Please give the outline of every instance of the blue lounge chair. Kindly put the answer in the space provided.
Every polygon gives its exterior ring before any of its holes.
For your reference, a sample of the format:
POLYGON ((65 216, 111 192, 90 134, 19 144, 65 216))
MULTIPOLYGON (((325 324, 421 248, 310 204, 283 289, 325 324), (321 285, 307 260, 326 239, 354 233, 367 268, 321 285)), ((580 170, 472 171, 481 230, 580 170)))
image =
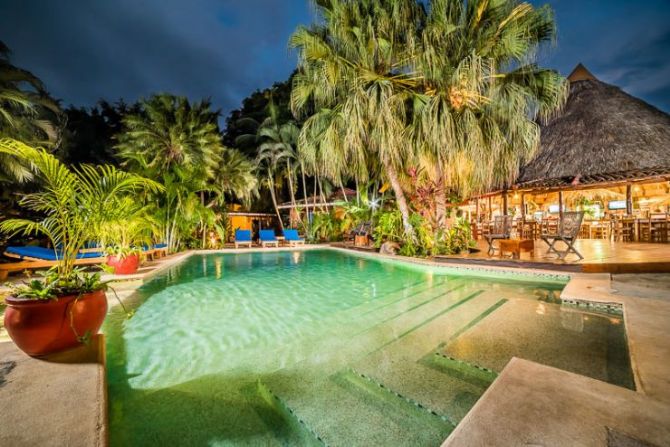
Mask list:
MULTIPOLYGON (((18 259, 19 262, 0 264, 0 280, 5 280, 8 276, 9 272, 51 267, 57 265, 59 259, 62 259, 63 255, 62 251, 36 246, 10 246, 5 250, 4 255, 8 257, 18 259)), ((80 252, 75 258, 74 265, 89 265, 102 264, 106 262, 106 254, 99 252, 80 252)))
POLYGON ((252 243, 251 230, 241 230, 239 229, 235 231, 235 238, 234 245, 235 243, 235 248, 239 248, 240 245, 246 245, 250 247, 252 243))
POLYGON ((158 243, 153 245, 154 255, 158 255, 156 257, 167 256, 168 252, 168 244, 164 243, 158 243))
POLYGON ((296 229, 285 229, 283 232, 285 240, 285 241, 289 246, 304 245, 305 241, 305 240, 300 238, 296 229))
POLYGON ((266 247, 272 245, 279 247, 279 240, 276 238, 274 230, 268 229, 270 230, 260 230, 259 234, 261 245, 262 247, 266 247))

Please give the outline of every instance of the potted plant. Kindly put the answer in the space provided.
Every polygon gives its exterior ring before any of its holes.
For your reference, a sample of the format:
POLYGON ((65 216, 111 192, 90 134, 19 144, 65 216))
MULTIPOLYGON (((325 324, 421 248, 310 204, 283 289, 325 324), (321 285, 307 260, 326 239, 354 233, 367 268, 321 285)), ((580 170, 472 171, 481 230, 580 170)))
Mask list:
POLYGON ((154 231, 154 225, 149 217, 145 207, 137 204, 135 199, 130 196, 117 199, 113 214, 108 217, 101 225, 99 233, 107 254, 107 265, 112 268, 114 273, 119 275, 135 273, 139 268, 142 252, 141 247, 147 247, 151 244, 154 231))
POLYGON ((16 345, 29 355, 40 356, 70 348, 87 341, 90 336, 98 332, 107 312, 106 285, 101 279, 99 273, 89 274, 74 267, 77 256, 88 241, 96 240, 96 231, 108 215, 113 215, 119 198, 136 193, 141 189, 158 190, 162 187, 150 180, 118 170, 111 166, 95 166, 84 165, 74 170, 69 169, 48 152, 30 147, 13 139, 0 139, 0 152, 25 160, 30 164, 42 186, 41 191, 25 195, 20 201, 20 205, 44 217, 35 221, 24 219, 8 219, 0 223, 0 231, 11 234, 44 234, 55 248, 57 263, 44 277, 14 288, 12 295, 5 299, 7 307, 4 318, 5 328, 16 345))

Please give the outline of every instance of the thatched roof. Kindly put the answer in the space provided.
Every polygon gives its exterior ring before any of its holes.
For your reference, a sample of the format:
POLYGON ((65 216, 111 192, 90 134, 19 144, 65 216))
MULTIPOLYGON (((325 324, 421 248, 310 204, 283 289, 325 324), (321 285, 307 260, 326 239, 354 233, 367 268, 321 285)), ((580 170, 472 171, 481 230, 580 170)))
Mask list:
POLYGON ((604 183, 670 175, 670 116, 647 103, 595 78, 583 65, 579 64, 568 78, 570 82, 570 94, 562 113, 541 128, 541 149, 535 158, 523 167, 517 182, 517 187, 528 188, 553 188, 567 185, 604 183))

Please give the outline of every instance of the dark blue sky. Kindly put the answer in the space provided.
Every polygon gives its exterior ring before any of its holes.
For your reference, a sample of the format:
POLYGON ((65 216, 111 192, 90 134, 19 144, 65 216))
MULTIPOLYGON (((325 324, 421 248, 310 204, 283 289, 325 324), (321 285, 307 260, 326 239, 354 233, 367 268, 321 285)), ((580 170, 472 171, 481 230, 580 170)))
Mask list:
MULTIPOLYGON (((298 24, 311 22, 313 14, 307 0, 0 0, 0 37, 13 51, 13 62, 32 71, 44 81, 51 93, 65 104, 90 106, 101 98, 115 100, 121 97, 130 101, 161 91, 184 95, 192 99, 211 97, 214 105, 225 113, 239 106, 241 100, 256 88, 264 88, 287 77, 295 66, 295 55, 286 50, 288 37, 298 24)), ((543 54, 543 63, 567 74, 580 60, 601 80, 612 83, 670 113, 670 0, 627 1, 619 0, 549 0, 556 13, 559 35, 556 47, 543 54)), ((546 3, 533 0, 534 5, 546 3)))

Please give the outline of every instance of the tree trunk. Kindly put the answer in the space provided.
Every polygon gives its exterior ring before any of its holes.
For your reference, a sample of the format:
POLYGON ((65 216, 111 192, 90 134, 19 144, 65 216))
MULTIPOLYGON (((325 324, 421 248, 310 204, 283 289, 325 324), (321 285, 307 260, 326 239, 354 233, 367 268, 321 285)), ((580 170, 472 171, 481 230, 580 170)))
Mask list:
MULTIPOLYGON (((300 216, 297 209, 293 184, 293 179, 291 165, 290 160, 287 159, 287 168, 288 170, 287 175, 289 186, 290 197, 294 212, 297 214, 298 221, 301 221, 300 216)), ((292 221, 291 224, 293 223, 292 221)))
POLYGON ((411 224, 409 219, 410 215, 405 195, 401 187, 395 167, 389 161, 383 160, 384 166, 396 198, 396 202, 402 217, 405 237, 412 241, 416 240, 414 229, 411 224))
POLYGON ((437 192, 435 200, 436 207, 435 210, 435 219, 438 229, 445 229, 447 205, 446 195, 445 195, 442 169, 438 166, 436 166, 435 169, 437 192))
POLYGON ((306 215, 307 225, 309 225, 309 210, 307 194, 307 187, 305 175, 304 170, 304 165, 302 161, 300 161, 301 176, 302 178, 303 192, 304 206, 306 215))
POLYGON ((326 200, 325 196, 323 192, 322 183, 320 178, 317 178, 318 182, 320 198, 321 198, 322 206, 322 210, 327 208, 326 204, 325 206, 326 200))
POLYGON ((278 205, 276 199, 275 193, 274 182, 271 175, 267 176, 269 178, 271 198, 274 206, 275 211, 279 221, 279 224, 283 232, 284 228, 283 223, 279 212, 278 205))
POLYGON ((346 203, 348 203, 348 200, 344 186, 342 181, 340 177, 339 182, 339 184, 342 192, 343 198, 346 203))

